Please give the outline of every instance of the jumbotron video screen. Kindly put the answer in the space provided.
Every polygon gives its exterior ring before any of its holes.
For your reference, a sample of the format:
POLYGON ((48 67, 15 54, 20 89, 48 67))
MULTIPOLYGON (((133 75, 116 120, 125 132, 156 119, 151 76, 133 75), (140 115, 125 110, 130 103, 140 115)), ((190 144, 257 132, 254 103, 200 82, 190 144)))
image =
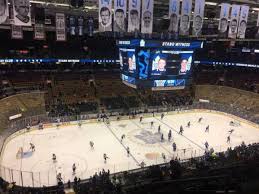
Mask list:
POLYGON ((191 69, 193 61, 193 56, 196 48, 202 48, 203 44, 202 42, 166 42, 150 40, 149 41, 141 40, 132 40, 130 41, 120 41, 117 44, 119 48, 119 55, 121 74, 122 81, 126 84, 132 87, 136 88, 139 86, 147 88, 152 88, 152 90, 161 90, 178 89, 182 89, 187 86, 191 83, 191 69))

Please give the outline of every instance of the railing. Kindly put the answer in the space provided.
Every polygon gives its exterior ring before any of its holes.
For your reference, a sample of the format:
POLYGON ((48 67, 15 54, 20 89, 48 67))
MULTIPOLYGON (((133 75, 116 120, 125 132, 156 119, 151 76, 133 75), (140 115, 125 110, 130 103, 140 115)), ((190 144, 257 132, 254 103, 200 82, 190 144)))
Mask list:
MULTIPOLYGON (((220 111, 230 113, 251 121, 252 115, 245 111, 235 109, 232 107, 228 107, 213 103, 195 103, 189 106, 175 107, 144 107, 136 109, 131 109, 125 112, 124 110, 118 110, 108 113, 111 120, 115 120, 119 114, 121 119, 128 119, 132 118, 132 112, 141 114, 145 116, 152 116, 155 114, 162 112, 170 112, 168 111, 180 112, 191 109, 203 109, 220 111)), ((44 124, 55 123, 59 119, 63 123, 82 120, 90 122, 91 121, 96 122, 98 117, 103 116, 100 114, 89 114, 85 115, 71 116, 57 118, 49 117, 46 115, 39 115, 21 119, 10 122, 8 129, 1 134, 1 147, 4 148, 4 142, 8 142, 12 138, 19 134, 26 133, 25 129, 27 125, 36 126, 41 122, 44 124)), ((39 172, 31 171, 24 171, 17 169, 8 168, 4 166, 0 166, 0 173, 2 178, 8 182, 16 182, 17 185, 34 187, 51 186, 56 184, 57 182, 56 176, 58 172, 55 167, 54 169, 39 172)), ((191 158, 204 156, 204 149, 198 149, 196 150, 191 148, 187 149, 178 150, 167 156, 165 161, 161 156, 155 156, 146 166, 161 164, 168 162, 173 158, 180 158, 182 162, 190 158, 191 158)), ((111 173, 118 173, 118 172, 131 170, 140 168, 137 163, 122 163, 120 164, 109 164, 105 165, 105 170, 109 169, 111 173)), ((77 169, 76 175, 82 179, 86 179, 103 169, 84 169, 77 169)), ((214 152, 221 152, 227 150, 228 146, 213 146, 214 152)), ((73 175, 67 177, 63 176, 63 181, 73 180, 73 175)), ((236 142, 232 147, 242 143, 243 142, 236 142)), ((246 142, 246 144, 257 142, 256 141, 246 142)))

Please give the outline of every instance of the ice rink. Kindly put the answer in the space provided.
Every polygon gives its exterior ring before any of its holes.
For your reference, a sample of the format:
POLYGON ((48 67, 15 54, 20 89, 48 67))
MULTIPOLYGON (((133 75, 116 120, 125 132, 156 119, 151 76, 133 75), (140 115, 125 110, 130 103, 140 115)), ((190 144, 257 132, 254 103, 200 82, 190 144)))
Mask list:
POLYGON ((164 163, 175 157, 182 159, 203 155, 205 148, 204 144, 207 140, 209 147, 217 151, 223 151, 230 147, 239 146, 243 140, 247 144, 255 142, 259 142, 259 130, 258 126, 236 117, 222 113, 203 111, 189 111, 179 113, 173 112, 168 114, 161 120, 160 115, 145 117, 140 124, 139 117, 135 119, 122 119, 118 121, 111 121, 109 125, 102 122, 86 122, 80 127, 76 124, 70 124, 62 125, 58 128, 50 125, 42 130, 33 127, 30 131, 12 135, 6 142, 1 155, 1 176, 6 180, 11 182, 15 181, 17 185, 30 186, 38 187, 43 185, 48 186, 57 184, 56 174, 61 173, 63 181, 73 180, 76 175, 79 178, 84 179, 103 169, 107 170, 109 169, 111 173, 139 168, 142 161, 147 165, 164 163), (23 153, 21 157, 17 157, 17 152, 21 146, 23 149, 23 153), (172 132, 172 140, 168 142, 168 133, 170 129, 172 132), (35 152, 30 151, 30 142, 35 145, 35 152), (52 162, 52 156, 54 152, 57 157, 57 162, 52 162), (72 174, 72 166, 74 162, 76 166, 76 173, 72 174), (105 164, 103 156, 104 152, 109 157, 105 164), (183 135, 178 134, 181 125, 184 130, 183 135), (174 141, 177 146, 177 150, 173 151, 172 144, 174 141), (92 149, 89 144, 90 140, 94 142, 94 148, 92 149), (128 146, 130 150, 130 154, 128 156, 126 149, 128 146), (230 121, 234 121, 235 126, 230 126, 230 121), (164 134, 164 141, 161 142, 161 134, 164 134), (205 132, 205 128, 209 125, 209 132, 205 132), (230 143, 227 143, 227 138, 230 134, 230 143), (191 126, 187 127, 188 120, 191 122, 191 126), (158 127, 160 124, 161 130, 158 134, 158 127), (165 161, 162 157, 163 152, 166 157, 165 161), (203 117, 200 123, 198 121, 199 117, 203 117), (121 140, 123 134, 125 135, 125 139, 121 140), (155 122, 151 128, 151 121, 155 122), (228 131, 234 130, 232 134, 228 131))

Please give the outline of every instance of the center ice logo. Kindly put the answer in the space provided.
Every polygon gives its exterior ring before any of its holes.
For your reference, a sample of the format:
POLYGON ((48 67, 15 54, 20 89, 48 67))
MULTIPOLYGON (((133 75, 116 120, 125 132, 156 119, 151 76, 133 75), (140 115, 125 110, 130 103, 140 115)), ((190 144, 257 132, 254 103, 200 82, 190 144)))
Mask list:
POLYGON ((144 143, 149 144, 153 144, 160 143, 161 139, 160 141, 160 134, 158 133, 153 133, 149 131, 145 130, 142 130, 140 133, 140 134, 133 136, 136 138, 143 141, 144 143))

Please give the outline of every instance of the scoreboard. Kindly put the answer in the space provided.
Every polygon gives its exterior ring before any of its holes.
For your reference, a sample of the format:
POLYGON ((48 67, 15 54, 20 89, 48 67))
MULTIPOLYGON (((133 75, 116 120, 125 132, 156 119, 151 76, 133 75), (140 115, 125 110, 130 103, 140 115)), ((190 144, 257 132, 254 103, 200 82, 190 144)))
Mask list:
POLYGON ((118 40, 117 45, 119 49, 119 56, 121 75, 122 81, 126 84, 132 87, 137 88, 137 87, 152 88, 152 90, 159 90, 182 89, 186 86, 190 84, 191 80, 191 70, 195 49, 203 48, 203 42, 199 41, 189 42, 165 41, 148 40, 140 39, 134 39, 132 40, 118 40))

